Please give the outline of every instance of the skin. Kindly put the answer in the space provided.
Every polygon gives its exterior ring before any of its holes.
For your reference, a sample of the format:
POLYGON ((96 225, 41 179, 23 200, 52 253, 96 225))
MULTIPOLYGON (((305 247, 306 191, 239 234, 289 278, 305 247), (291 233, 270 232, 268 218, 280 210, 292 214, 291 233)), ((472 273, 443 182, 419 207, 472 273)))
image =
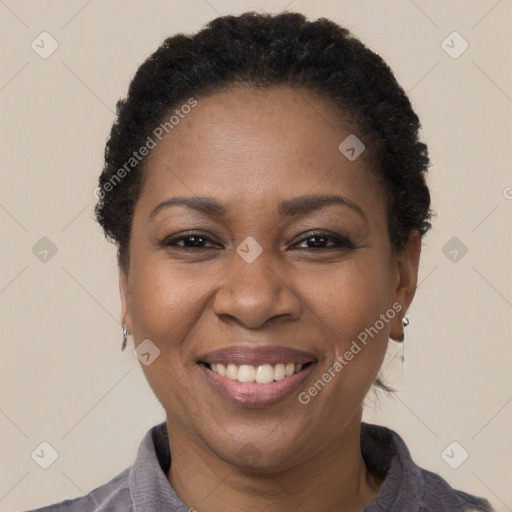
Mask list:
POLYGON ((403 331, 401 319, 414 297, 422 238, 414 231, 402 252, 396 253, 390 245, 383 189, 374 176, 368 150, 351 163, 338 149, 339 143, 356 130, 324 100, 309 91, 280 87, 263 90, 239 87, 198 98, 198 105, 152 150, 146 162, 144 184, 134 210, 128 268, 119 272, 123 322, 134 336, 136 345, 148 338, 162 351, 151 365, 141 366, 153 391, 165 409, 173 461, 167 478, 185 503, 199 512, 266 510, 358 511, 376 497, 382 482, 368 472, 359 448, 362 401, 376 378, 390 338, 399 339, 403 331), (230 403, 210 386, 196 362, 200 354, 235 345, 283 345, 314 353, 317 363, 299 391, 306 391, 346 352, 359 333, 376 322, 396 301, 404 308, 306 405, 300 403, 296 393, 275 404, 253 409, 230 403), (283 216, 278 213, 278 203, 302 195, 340 195, 356 204, 363 213, 342 205, 331 205, 302 214, 283 216), (181 206, 166 207, 151 217, 154 208, 167 199, 180 196, 214 198, 226 208, 226 213, 218 218, 181 206), (161 241, 193 229, 212 240, 202 242, 203 248, 185 251, 183 240, 166 247, 161 241), (254 262, 248 264, 235 250, 250 235, 264 250, 254 262), (314 229, 350 239, 352 247, 324 239, 319 249, 302 235, 314 229), (256 455, 249 461, 240 454, 249 447, 256 455))

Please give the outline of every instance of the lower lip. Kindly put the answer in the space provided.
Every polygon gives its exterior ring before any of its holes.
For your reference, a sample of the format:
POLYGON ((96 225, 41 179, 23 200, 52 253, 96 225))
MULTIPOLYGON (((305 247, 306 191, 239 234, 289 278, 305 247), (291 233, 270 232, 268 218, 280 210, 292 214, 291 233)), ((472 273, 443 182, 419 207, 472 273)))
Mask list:
POLYGON ((247 407, 260 407, 274 404, 280 402, 299 389, 314 367, 314 363, 311 363, 305 368, 291 376, 267 384, 249 383, 244 383, 224 377, 212 371, 204 364, 199 365, 211 386, 223 396, 236 405, 247 407))

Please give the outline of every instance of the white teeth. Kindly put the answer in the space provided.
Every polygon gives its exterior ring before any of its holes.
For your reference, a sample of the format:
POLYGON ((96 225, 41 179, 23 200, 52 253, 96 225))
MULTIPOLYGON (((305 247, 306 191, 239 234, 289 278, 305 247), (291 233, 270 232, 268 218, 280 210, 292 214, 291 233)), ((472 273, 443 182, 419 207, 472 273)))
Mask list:
POLYGON ((225 365, 221 364, 211 363, 210 367, 212 371, 231 380, 237 380, 244 383, 271 383, 291 376, 299 372, 303 368, 303 364, 286 363, 279 363, 274 365, 268 364, 260 365, 256 367, 251 365, 241 365, 229 364, 225 365))
POLYGON ((238 380, 238 366, 237 366, 233 364, 228 364, 227 367, 226 373, 226 377, 232 380, 238 380))
POLYGON ((286 372, 285 365, 281 363, 278 364, 274 366, 274 379, 277 380, 281 380, 286 377, 286 372))
POLYGON ((238 380, 241 382, 247 383, 254 382, 256 376, 256 372, 253 366, 247 365, 242 365, 239 367, 238 376, 238 380))
POLYGON ((258 369, 256 373, 256 382, 261 383, 269 383, 273 382, 274 378, 274 369, 270 364, 266 364, 258 367, 258 369))
POLYGON ((225 366, 221 364, 216 364, 218 365, 211 365, 217 367, 217 373, 219 373, 219 375, 224 376, 226 375, 226 370, 225 366))

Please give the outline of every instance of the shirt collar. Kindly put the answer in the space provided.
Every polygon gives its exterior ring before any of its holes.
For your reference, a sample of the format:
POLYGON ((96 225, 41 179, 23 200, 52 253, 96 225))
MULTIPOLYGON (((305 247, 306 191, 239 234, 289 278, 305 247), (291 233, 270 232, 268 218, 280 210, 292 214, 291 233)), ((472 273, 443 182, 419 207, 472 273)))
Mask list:
POLYGON ((421 469, 414 463, 402 438, 395 432, 385 427, 361 423, 361 448, 364 460, 369 470, 383 475, 385 479, 375 500, 365 507, 361 512, 377 512, 391 510, 407 510, 411 512, 418 512, 425 490, 425 483, 421 469))
POLYGON ((140 445, 135 462, 131 469, 129 476, 129 484, 130 494, 133 506, 133 512, 159 512, 163 510, 170 512, 188 512, 189 508, 181 501, 167 479, 167 473, 170 467, 171 460, 167 428, 165 422, 152 428, 144 437, 140 445))

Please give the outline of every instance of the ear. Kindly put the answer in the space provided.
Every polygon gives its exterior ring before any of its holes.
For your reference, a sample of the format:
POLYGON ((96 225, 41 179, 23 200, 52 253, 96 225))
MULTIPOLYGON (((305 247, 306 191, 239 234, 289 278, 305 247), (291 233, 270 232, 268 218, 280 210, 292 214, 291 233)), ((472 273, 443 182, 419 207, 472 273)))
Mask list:
POLYGON ((128 296, 129 294, 128 277, 127 271, 120 265, 119 268, 119 288, 121 304, 121 319, 122 325, 126 326, 126 328, 129 332, 133 332, 131 318, 128 306, 128 296))
POLYGON ((405 315, 414 297, 416 291, 421 247, 421 235, 417 230, 413 230, 410 234, 409 238, 402 250, 395 255, 395 260, 396 278, 394 286, 393 299, 393 304, 398 303, 401 305, 401 309, 391 322, 390 331, 390 338, 396 341, 402 341, 404 330, 402 323, 402 319, 405 315))

